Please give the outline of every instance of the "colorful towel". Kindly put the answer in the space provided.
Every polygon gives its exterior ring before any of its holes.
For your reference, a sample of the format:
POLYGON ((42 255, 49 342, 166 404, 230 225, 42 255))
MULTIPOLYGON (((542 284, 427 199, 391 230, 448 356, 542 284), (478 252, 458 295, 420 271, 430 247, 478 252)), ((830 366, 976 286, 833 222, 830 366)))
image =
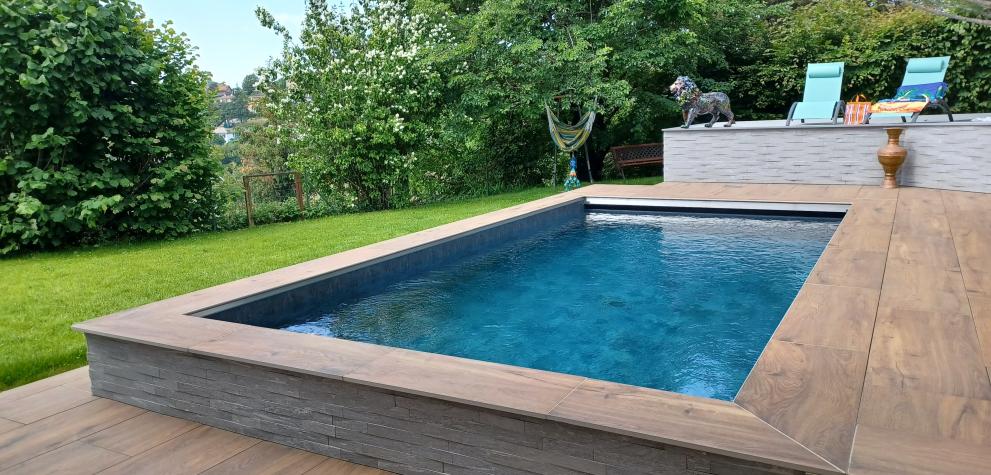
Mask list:
POLYGON ((871 114, 880 113, 896 113, 905 114, 921 112, 929 105, 929 101, 905 101, 883 100, 872 105, 870 110, 871 114))
POLYGON ((948 90, 948 85, 943 82, 912 85, 904 85, 899 87, 894 98, 879 101, 871 106, 871 113, 891 113, 908 114, 921 112, 933 102, 944 98, 948 90))

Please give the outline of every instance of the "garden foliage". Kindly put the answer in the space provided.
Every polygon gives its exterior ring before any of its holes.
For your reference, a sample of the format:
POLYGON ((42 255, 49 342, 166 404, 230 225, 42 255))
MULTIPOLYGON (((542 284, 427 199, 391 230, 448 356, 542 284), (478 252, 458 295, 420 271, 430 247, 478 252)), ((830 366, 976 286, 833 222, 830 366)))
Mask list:
POLYGON ((18 2, 0 2, 0 184, 0 255, 25 247, 44 247, 119 236, 172 236, 208 226, 212 207, 210 193, 219 166, 208 154, 206 77, 194 67, 192 49, 185 38, 167 24, 157 28, 144 18, 140 8, 130 0, 25 0, 18 2))
POLYGON ((891 97, 902 81, 907 57, 952 56, 946 79, 950 87, 949 102, 956 112, 983 112, 991 110, 991 27, 948 20, 917 9, 886 3, 875 4, 859 0, 820 0, 798 8, 772 21, 767 52, 756 63, 741 67, 738 95, 743 98, 751 116, 779 117, 788 110, 792 101, 801 96, 804 85, 805 65, 809 63, 845 61, 844 100, 861 93, 874 100, 891 97))
POLYGON ((347 209, 389 208, 451 196, 488 193, 502 188, 548 182, 556 165, 559 179, 563 176, 565 157, 553 148, 547 134, 544 103, 570 121, 592 106, 600 113, 589 146, 593 163, 599 162, 612 145, 661 141, 661 130, 682 120, 680 112, 666 88, 678 74, 693 76, 705 90, 727 91, 741 120, 784 116, 792 102, 801 97, 807 62, 846 61, 846 98, 862 93, 873 99, 889 97, 901 81, 906 57, 951 55, 951 101, 958 112, 991 110, 991 28, 951 21, 897 3, 854 0, 779 3, 750 0, 608 0, 588 3, 569 0, 361 0, 348 12, 335 11, 322 0, 311 0, 301 36, 293 39, 264 9, 258 12, 262 22, 285 37, 285 53, 263 71, 261 85, 281 139, 289 144, 288 165, 305 170, 309 186, 347 209))
POLYGON ((611 146, 661 141, 661 130, 682 120, 667 87, 678 74, 692 76, 704 90, 728 92, 739 119, 781 118, 802 92, 806 63, 846 61, 845 99, 863 93, 873 100, 890 96, 900 82, 907 57, 951 55, 949 101, 957 112, 991 111, 991 27, 949 20, 894 1, 828 0, 787 2, 750 0, 356 0, 348 8, 331 7, 326 0, 310 0, 300 34, 292 35, 265 9, 256 10, 260 22, 284 40, 283 52, 236 88, 235 101, 210 108, 205 75, 196 69, 188 41, 169 26, 154 27, 131 0, 28 0, 0 5, 0 252, 130 236, 169 236, 201 229, 223 229, 245 225, 242 175, 255 172, 302 171, 309 210, 301 214, 280 190, 259 185, 258 223, 330 213, 401 207, 448 198, 482 194, 564 178, 566 158, 549 141, 544 105, 569 122, 591 107, 599 112, 588 148, 594 170, 612 168, 604 158, 611 146), (210 146, 208 129, 223 119, 237 127, 237 141, 210 146))
POLYGON ((760 15, 767 8, 753 0, 709 0, 688 3, 671 0, 576 2, 568 0, 491 0, 467 3, 399 0, 360 0, 347 12, 335 11, 322 0, 310 0, 301 35, 292 39, 265 9, 258 12, 260 20, 285 38, 284 54, 262 70, 259 87, 266 95, 265 105, 291 151, 288 163, 303 171, 312 187, 353 209, 398 207, 448 196, 478 194, 549 180, 555 163, 563 158, 548 141, 544 103, 560 109, 565 119, 594 106, 601 112, 591 149, 603 153, 611 144, 659 139, 661 129, 681 114, 668 98, 667 86, 676 73, 708 77, 707 86, 725 85, 732 73, 731 64, 758 57, 753 37, 761 31, 760 15))
POLYGON ((442 112, 444 81, 431 56, 453 40, 443 20, 435 21, 424 14, 414 12, 408 2, 359 0, 348 15, 331 10, 322 0, 310 1, 306 22, 298 43, 294 43, 267 11, 259 10, 261 22, 286 36, 284 55, 262 71, 259 87, 266 95, 266 106, 291 147, 288 164, 322 185, 321 191, 349 205, 360 208, 388 208, 400 202, 415 201, 411 180, 419 155, 435 140, 434 118, 442 112))

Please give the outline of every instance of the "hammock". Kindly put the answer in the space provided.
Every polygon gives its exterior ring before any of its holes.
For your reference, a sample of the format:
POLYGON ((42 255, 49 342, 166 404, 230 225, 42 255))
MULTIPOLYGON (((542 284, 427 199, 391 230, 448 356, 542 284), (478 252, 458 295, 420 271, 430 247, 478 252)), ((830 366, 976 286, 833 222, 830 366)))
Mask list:
MULTIPOLYGON (((576 160, 573 152, 584 144, 590 136, 596 115, 594 110, 587 111, 580 119, 577 124, 571 125, 560 120, 545 102, 545 110, 547 115, 549 131, 553 141, 560 150, 571 154, 569 164, 570 168, 568 176, 564 183, 565 190, 569 191, 582 186, 576 174, 576 160)), ((590 176, 592 167, 587 163, 590 176)))
POLYGON ((547 114, 549 130, 553 141, 561 151, 568 153, 572 152, 583 145, 590 136, 596 115, 595 111, 591 110, 583 115, 577 124, 573 125, 562 122, 551 110, 549 106, 545 102, 545 109, 547 114))

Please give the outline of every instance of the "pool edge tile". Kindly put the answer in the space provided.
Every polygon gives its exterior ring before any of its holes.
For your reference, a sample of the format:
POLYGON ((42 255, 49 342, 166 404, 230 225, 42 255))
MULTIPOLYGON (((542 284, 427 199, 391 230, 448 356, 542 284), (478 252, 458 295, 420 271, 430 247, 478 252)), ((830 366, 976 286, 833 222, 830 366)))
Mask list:
POLYGON ((343 376, 344 381, 431 397, 453 402, 472 405, 539 418, 543 418, 583 381, 584 377, 443 355, 403 349, 396 349, 343 376))
POLYGON ((217 339, 194 346, 189 349, 192 354, 227 359, 272 368, 303 373, 330 379, 343 379, 344 375, 366 365, 395 350, 394 348, 315 335, 309 335, 246 325, 240 325, 241 329, 217 339))
POLYGON ((842 470, 847 467, 859 410, 868 357, 867 351, 849 350, 781 341, 772 339, 737 395, 734 402, 842 470))
POLYGON ((74 324, 71 329, 89 335, 93 335, 187 352, 191 346, 208 343, 237 331, 246 326, 238 324, 178 314, 123 314, 106 316, 74 324))
POLYGON ((663 391, 596 380, 586 380, 570 394, 548 415, 548 419, 575 425, 738 458, 819 473, 843 473, 840 469, 738 405, 731 402, 701 398, 663 391))

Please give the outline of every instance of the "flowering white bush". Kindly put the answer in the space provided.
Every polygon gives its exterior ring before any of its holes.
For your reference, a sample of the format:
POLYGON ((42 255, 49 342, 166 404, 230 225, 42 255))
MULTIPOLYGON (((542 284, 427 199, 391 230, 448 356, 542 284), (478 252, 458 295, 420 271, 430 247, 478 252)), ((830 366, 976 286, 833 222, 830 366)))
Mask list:
POLYGON ((260 87, 267 97, 266 105, 279 125, 282 138, 293 142, 289 165, 320 181, 321 188, 333 191, 343 201, 359 208, 388 208, 415 198, 410 187, 410 178, 416 165, 418 148, 431 141, 434 128, 429 126, 440 113, 444 84, 435 56, 454 42, 443 15, 428 16, 414 11, 406 0, 359 0, 346 13, 329 8, 324 0, 310 0, 302 32, 297 41, 263 9, 256 11, 262 24, 283 35, 285 41, 283 55, 261 71, 260 87))

